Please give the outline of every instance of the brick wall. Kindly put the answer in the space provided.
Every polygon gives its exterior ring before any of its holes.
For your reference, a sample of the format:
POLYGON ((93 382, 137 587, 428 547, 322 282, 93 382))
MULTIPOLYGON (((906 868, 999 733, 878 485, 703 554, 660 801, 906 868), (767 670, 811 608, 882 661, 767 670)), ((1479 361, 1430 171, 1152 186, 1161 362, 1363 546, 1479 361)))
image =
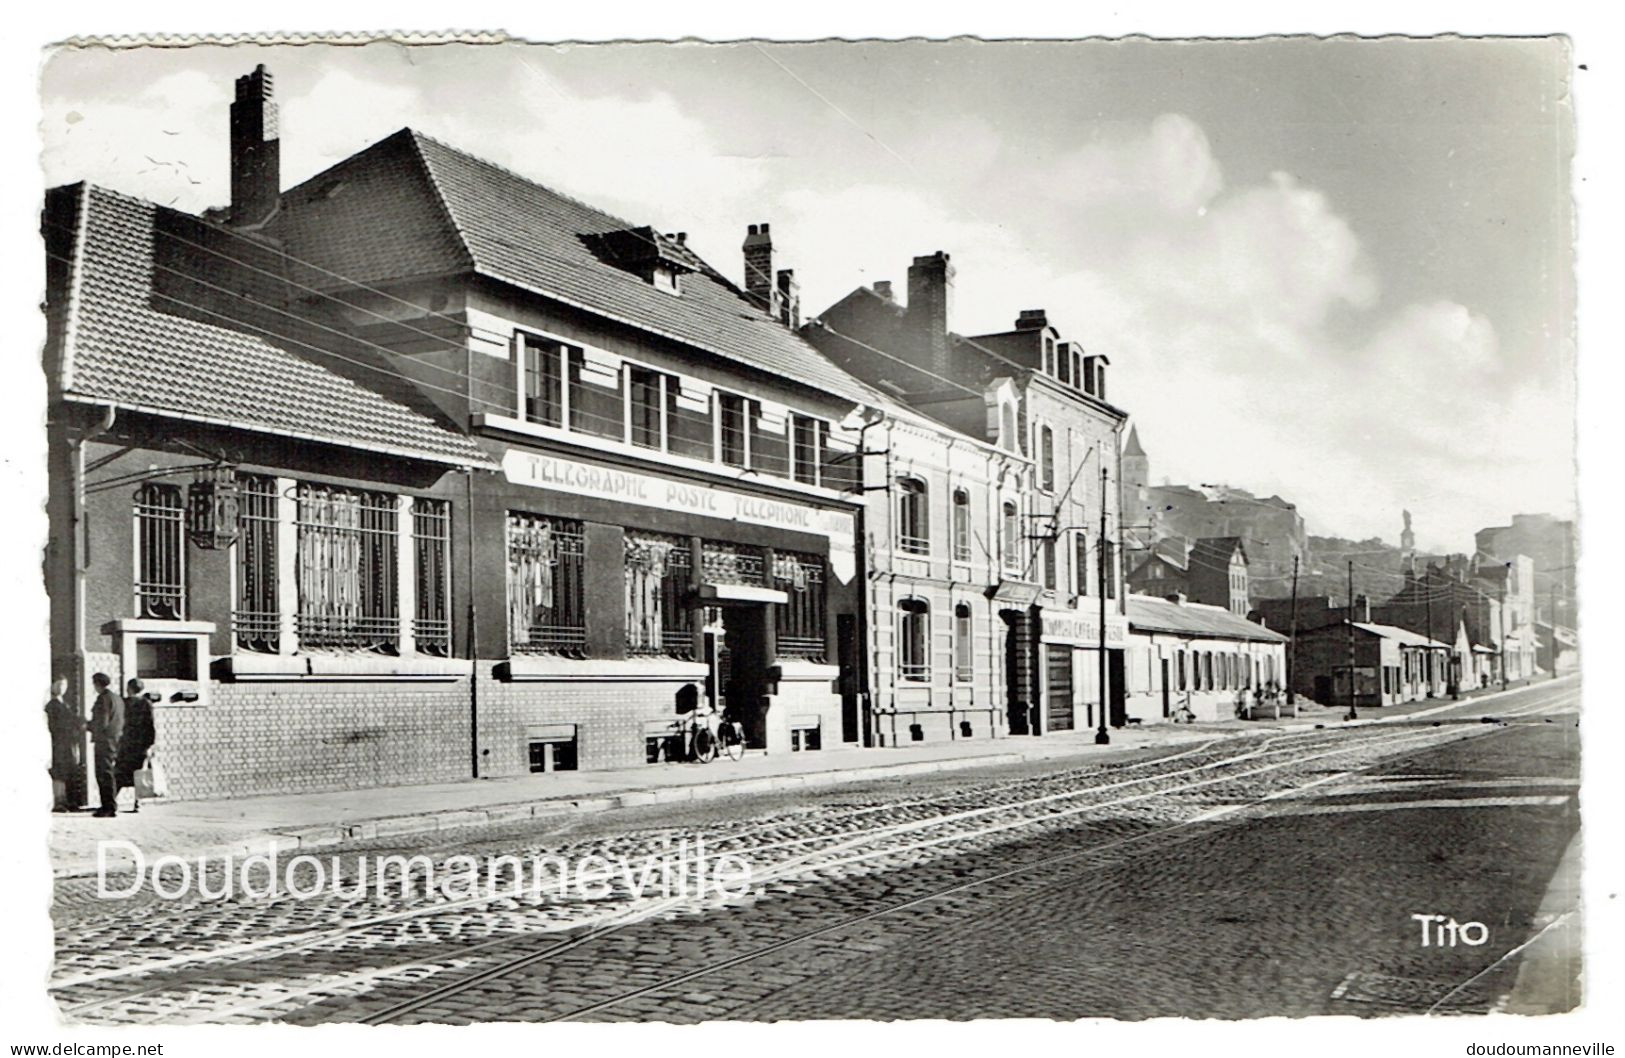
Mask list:
POLYGON ((265 682, 215 683, 209 706, 161 705, 155 709, 157 741, 173 798, 178 800, 457 781, 469 777, 468 683, 464 679, 442 683, 377 682, 286 684, 265 682))
POLYGON ((578 767, 583 771, 645 764, 644 724, 651 721, 673 721, 678 691, 694 679, 681 677, 653 680, 596 679, 591 681, 540 680, 509 681, 492 678, 489 663, 484 664, 479 691, 481 774, 492 778, 525 774, 529 771, 526 729, 529 725, 576 724, 578 767))

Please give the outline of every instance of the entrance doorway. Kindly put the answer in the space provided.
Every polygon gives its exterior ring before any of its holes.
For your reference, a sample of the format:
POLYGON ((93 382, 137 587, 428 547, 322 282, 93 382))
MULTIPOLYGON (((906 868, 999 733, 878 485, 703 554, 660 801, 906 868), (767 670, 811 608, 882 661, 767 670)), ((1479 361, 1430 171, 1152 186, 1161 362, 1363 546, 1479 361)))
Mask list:
POLYGON ((1000 610, 1000 617, 1005 627, 1003 652, 1008 730, 1017 735, 1039 735, 1037 691, 1033 684, 1030 656, 1031 642, 1027 631, 1025 614, 1012 610, 1000 610))
POLYGON ((857 742, 860 736, 860 710, 863 668, 861 658, 857 616, 853 614, 838 614, 836 634, 839 677, 838 686, 841 698, 842 741, 848 743, 857 742))
POLYGON ((1048 687, 1048 731, 1068 731, 1074 729, 1074 711, 1072 695, 1072 679, 1073 651, 1070 646, 1046 646, 1045 650, 1047 659, 1048 687))
POLYGON ((1106 698, 1108 705, 1108 718, 1111 726, 1120 728, 1126 725, 1126 695, 1125 650, 1107 650, 1107 665, 1108 687, 1106 698))
POLYGON ((746 748, 766 749, 767 668, 768 664, 766 637, 767 607, 758 604, 720 607, 720 624, 711 624, 705 633, 708 681, 713 707, 736 718, 744 728, 746 748))

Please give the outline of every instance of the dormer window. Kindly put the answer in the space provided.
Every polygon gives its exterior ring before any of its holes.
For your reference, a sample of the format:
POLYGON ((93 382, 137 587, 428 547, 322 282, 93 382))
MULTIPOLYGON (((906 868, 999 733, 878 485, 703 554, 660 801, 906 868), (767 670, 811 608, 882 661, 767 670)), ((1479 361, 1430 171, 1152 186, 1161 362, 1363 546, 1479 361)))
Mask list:
POLYGON ((700 269, 699 261, 686 249, 686 232, 673 236, 663 235, 645 226, 582 236, 582 240, 603 261, 641 278, 656 288, 677 297, 681 292, 680 275, 700 269))
POLYGON ((679 273, 672 269, 665 267, 658 266, 653 270, 652 283, 655 288, 675 296, 681 294, 679 273))

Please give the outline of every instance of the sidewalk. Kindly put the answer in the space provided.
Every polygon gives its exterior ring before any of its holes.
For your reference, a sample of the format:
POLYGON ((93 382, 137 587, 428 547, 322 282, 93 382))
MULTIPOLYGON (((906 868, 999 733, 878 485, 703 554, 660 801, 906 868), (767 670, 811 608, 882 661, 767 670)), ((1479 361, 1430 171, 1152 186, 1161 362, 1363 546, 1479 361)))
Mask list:
MULTIPOLYGON (((246 797, 217 801, 146 802, 138 814, 122 813, 113 820, 92 818, 88 812, 52 816, 51 857, 58 878, 95 874, 98 841, 119 839, 137 844, 149 861, 160 855, 239 857, 276 847, 285 855, 344 842, 544 817, 798 789, 815 789, 851 783, 1069 757, 1092 763, 1148 749, 1311 725, 1326 720, 1324 711, 1294 719, 1191 725, 1162 724, 1113 730, 1111 746, 1095 746, 1093 730, 1051 734, 1037 739, 1017 737, 892 748, 846 748, 772 756, 752 754, 742 760, 555 773, 453 783, 246 797)), ((108 850, 109 870, 131 863, 131 858, 116 848, 108 850)))
MULTIPOLYGON (((117 839, 135 843, 146 856, 239 857, 276 848, 285 854, 359 840, 580 813, 844 784, 1069 757, 1091 764, 1143 750, 1238 736, 1343 724, 1341 709, 1305 704, 1298 717, 1179 725, 1167 723, 1113 729, 1111 746, 1096 747, 1091 730, 1049 734, 1039 738, 1012 737, 893 748, 848 748, 720 761, 707 765, 650 765, 612 770, 567 772, 440 784, 245 797, 219 801, 148 802, 138 814, 122 813, 114 820, 92 818, 88 812, 53 816, 50 853, 56 877, 92 876, 97 870, 97 842, 117 839)), ((1432 701, 1363 712, 1356 725, 1434 714, 1465 703, 1432 701)), ((116 847, 108 851, 109 871, 132 861, 116 847)))

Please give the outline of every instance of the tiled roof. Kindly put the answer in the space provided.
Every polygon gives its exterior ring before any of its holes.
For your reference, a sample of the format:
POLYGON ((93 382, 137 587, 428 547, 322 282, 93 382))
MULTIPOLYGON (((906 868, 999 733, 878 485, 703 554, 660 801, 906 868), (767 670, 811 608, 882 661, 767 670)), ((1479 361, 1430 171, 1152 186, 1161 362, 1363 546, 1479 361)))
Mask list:
POLYGON ((1427 647, 1447 647, 1451 645, 1397 626, 1370 622, 1354 622, 1355 627, 1375 635, 1395 640, 1404 646, 1427 647))
POLYGON ((682 277, 681 296, 674 296, 594 253, 595 236, 634 230, 634 225, 409 129, 403 129, 285 193, 273 228, 295 256, 320 263, 342 278, 372 285, 410 277, 471 272, 516 286, 855 402, 876 403, 880 395, 830 362, 824 355, 770 317, 728 281, 685 249, 668 248, 691 257, 698 270, 682 277))
POLYGON ((1147 596, 1129 595, 1127 599, 1127 616, 1132 629, 1147 631, 1185 633, 1201 637, 1222 638, 1278 643, 1287 642, 1287 637, 1219 607, 1193 603, 1177 603, 1147 596))
POLYGON ((458 465, 493 466, 490 459, 471 439, 287 349, 239 329, 155 309, 159 223, 198 224, 197 218, 94 186, 79 185, 82 233, 73 239, 71 280, 77 287, 70 313, 63 392, 66 399, 107 403, 126 409, 458 465))

